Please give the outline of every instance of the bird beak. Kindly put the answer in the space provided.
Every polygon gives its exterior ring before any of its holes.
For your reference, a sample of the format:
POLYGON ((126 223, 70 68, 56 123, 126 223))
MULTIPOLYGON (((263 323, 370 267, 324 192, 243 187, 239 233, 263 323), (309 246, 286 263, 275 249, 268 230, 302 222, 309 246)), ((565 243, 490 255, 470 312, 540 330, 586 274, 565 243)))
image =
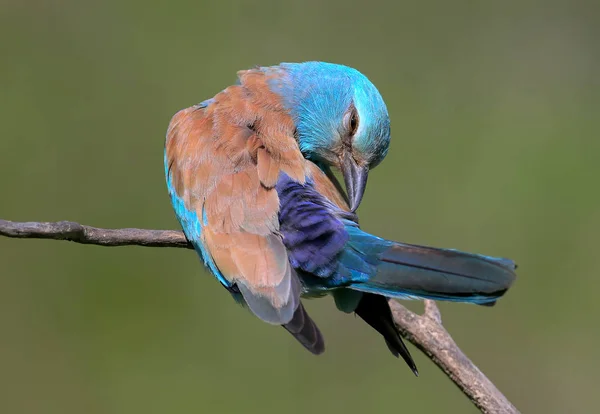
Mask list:
POLYGON ((368 177, 369 167, 367 166, 359 166, 350 153, 346 152, 342 158, 341 169, 344 179, 350 206, 351 212, 355 212, 360 204, 364 194, 368 177))

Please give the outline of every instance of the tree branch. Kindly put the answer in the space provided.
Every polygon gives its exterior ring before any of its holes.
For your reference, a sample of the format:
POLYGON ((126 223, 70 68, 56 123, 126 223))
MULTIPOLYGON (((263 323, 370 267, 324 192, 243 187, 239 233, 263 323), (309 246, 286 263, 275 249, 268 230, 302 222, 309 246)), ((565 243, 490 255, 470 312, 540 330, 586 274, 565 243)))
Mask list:
POLYGON ((402 335, 418 348, 438 366, 473 403, 483 413, 495 414, 504 413, 512 414, 519 412, 498 389, 461 350, 441 323, 441 315, 436 303, 430 300, 425 300, 425 311, 423 315, 418 315, 412 312, 394 300, 389 300, 394 320, 402 335))
MULTIPOLYGON (((394 300, 389 300, 394 320, 402 335, 424 353, 447 375, 481 412, 490 414, 519 413, 516 409, 488 378, 474 365, 460 349, 443 326, 440 312, 434 302, 429 300, 425 300, 425 311, 423 315, 417 315, 394 300)), ((13 222, 0 219, 0 235, 15 238, 33 238, 65 240, 83 244, 92 244, 104 246, 117 246, 134 245, 152 247, 164 247, 193 248, 181 231, 134 229, 101 229, 66 221, 52 223, 36 222, 13 222)))
POLYGON ((187 240, 181 231, 167 230, 152 230, 128 228, 122 229, 104 229, 87 226, 74 222, 67 221, 55 222, 14 222, 0 219, 0 235, 15 238, 37 238, 44 239, 65 240, 83 244, 89 244, 105 246, 119 246, 134 245, 152 247, 176 247, 193 249, 193 247, 187 240))

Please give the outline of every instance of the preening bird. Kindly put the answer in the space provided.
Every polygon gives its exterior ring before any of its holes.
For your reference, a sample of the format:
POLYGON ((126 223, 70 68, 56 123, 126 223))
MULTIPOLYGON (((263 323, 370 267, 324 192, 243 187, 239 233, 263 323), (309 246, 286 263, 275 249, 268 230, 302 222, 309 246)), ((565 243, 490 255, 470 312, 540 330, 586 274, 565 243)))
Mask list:
POLYGON ((176 113, 170 122, 165 143, 164 162, 168 190, 174 210, 186 236, 210 271, 238 302, 246 306, 262 321, 285 327, 310 353, 319 354, 325 350, 322 334, 303 306, 300 298, 332 295, 339 310, 358 315, 382 335, 392 353, 403 358, 416 375, 417 369, 393 322, 387 298, 412 299, 421 298, 491 305, 505 293, 515 279, 515 265, 511 260, 385 240, 360 230, 355 212, 363 197, 369 171, 380 163, 387 154, 390 141, 390 122, 386 106, 376 87, 359 71, 345 66, 321 62, 306 62, 256 68, 238 72, 238 82, 209 99, 176 113), (332 171, 341 170, 346 194, 332 171))

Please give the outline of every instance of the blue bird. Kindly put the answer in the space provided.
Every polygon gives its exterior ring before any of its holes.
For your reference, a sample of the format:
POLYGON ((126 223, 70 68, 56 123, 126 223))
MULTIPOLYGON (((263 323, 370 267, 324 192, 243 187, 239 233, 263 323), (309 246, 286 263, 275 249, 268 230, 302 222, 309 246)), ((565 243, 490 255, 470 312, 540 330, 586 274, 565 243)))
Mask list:
POLYGON ((389 241, 362 231, 355 213, 364 195, 369 171, 385 158, 390 144, 390 122, 386 106, 376 87, 359 71, 345 66, 321 62, 289 63, 238 72, 238 82, 205 101, 180 111, 172 118, 167 133, 164 156, 167 187, 177 217, 188 240, 192 243, 205 265, 238 302, 246 306, 263 321, 285 327, 310 353, 319 354, 325 350, 321 332, 302 306, 301 297, 315 297, 331 294, 339 311, 356 314, 381 334, 392 354, 403 358, 416 375, 418 370, 393 321, 387 298, 412 299, 421 298, 492 305, 506 292, 515 279, 515 263, 506 259, 389 241), (334 170, 342 171, 346 194, 333 174, 334 170))

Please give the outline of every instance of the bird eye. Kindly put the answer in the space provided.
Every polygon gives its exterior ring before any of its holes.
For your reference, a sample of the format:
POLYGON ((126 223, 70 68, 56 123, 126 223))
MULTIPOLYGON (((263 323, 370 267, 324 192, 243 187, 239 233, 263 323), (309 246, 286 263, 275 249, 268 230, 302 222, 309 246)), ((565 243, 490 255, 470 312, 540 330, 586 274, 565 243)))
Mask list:
POLYGON ((358 119, 357 114, 353 113, 351 116, 350 125, 350 127, 352 135, 354 135, 358 127, 358 119))
POLYGON ((357 112, 356 108, 352 105, 347 113, 345 117, 345 120, 346 128, 350 136, 354 136, 357 131, 359 123, 358 113, 357 112))

